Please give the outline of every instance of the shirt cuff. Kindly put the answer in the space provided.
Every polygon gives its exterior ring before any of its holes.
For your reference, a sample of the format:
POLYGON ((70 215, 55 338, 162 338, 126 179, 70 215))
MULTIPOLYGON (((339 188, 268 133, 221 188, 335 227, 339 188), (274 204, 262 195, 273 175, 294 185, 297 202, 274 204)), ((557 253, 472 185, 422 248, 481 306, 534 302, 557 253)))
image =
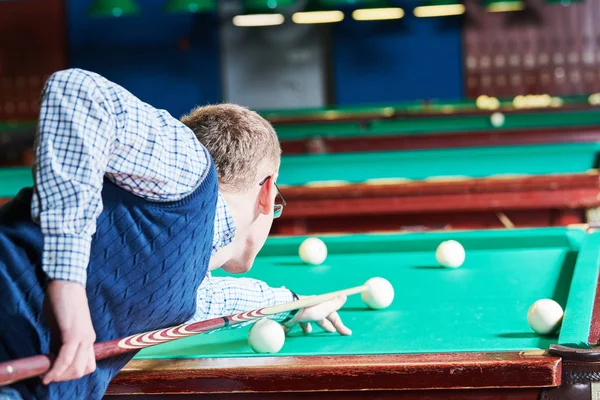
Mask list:
MULTIPOLYGON (((293 292, 283 286, 282 288, 274 288, 272 289, 275 296, 275 305, 278 305, 292 302, 297 300, 297 296, 293 292)), ((275 315, 272 319, 279 322, 284 322, 290 319, 296 312, 286 312, 275 315)))
POLYGON ((87 268, 89 263, 91 243, 91 237, 67 236, 44 236, 44 243, 42 255, 42 268, 51 280, 64 280, 77 282, 81 284, 85 287, 87 279, 87 268))

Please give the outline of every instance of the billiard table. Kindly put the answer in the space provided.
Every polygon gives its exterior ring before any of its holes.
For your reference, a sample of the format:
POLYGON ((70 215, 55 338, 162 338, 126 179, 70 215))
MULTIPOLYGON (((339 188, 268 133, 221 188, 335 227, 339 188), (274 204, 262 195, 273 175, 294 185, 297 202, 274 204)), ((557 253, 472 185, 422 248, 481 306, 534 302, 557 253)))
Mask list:
POLYGON ((324 121, 289 124, 274 124, 285 154, 317 154, 422 149, 456 148, 534 144, 588 142, 600 142, 600 108, 590 108, 583 110, 532 110, 506 113, 504 125, 496 127, 491 124, 492 111, 472 115, 446 114, 397 118, 377 118, 354 121, 324 121))
MULTIPOLYGON (((352 232, 444 229, 472 229, 510 227, 562 226, 593 221, 598 218, 596 209, 600 206, 600 183, 597 168, 600 143, 571 143, 565 144, 426 150, 348 154, 283 156, 278 182, 287 202, 283 216, 275 222, 272 232, 276 235, 304 234, 330 232, 352 232)), ((33 184, 31 168, 27 167, 0 168, 0 204, 13 196, 22 188, 33 184)))
POLYGON ((33 182, 32 167, 6 167, 4 168, 0 168, 0 205, 16 195, 22 188, 32 186, 33 182))
POLYGON ((357 233, 369 231, 395 231, 411 229, 472 229, 510 227, 558 226, 588 222, 598 217, 594 211, 600 204, 600 183, 597 170, 600 144, 595 143, 556 144, 356 153, 352 154, 302 155, 283 155, 278 181, 287 204, 281 218, 275 221, 272 233, 285 235, 333 232, 357 233))
POLYGON ((454 115, 471 115, 486 114, 495 110, 506 113, 515 114, 538 112, 554 113, 562 111, 594 109, 598 107, 597 96, 579 94, 547 98, 543 99, 539 96, 521 96, 517 99, 513 97, 503 98, 471 99, 467 98, 458 100, 438 99, 428 99, 397 103, 344 106, 332 106, 307 108, 259 110, 260 114, 274 124, 290 125, 304 123, 328 121, 360 121, 387 118, 391 119, 399 117, 427 117, 453 114, 454 115), (496 103, 492 108, 490 100, 496 103), (534 100, 538 105, 530 101, 534 100), (540 100, 545 103, 541 105, 540 100))
POLYGON ((154 399, 183 398, 240 399, 368 398, 373 399, 566 399, 589 398, 600 373, 599 353, 593 348, 600 338, 600 298, 597 293, 600 255, 600 233, 586 227, 550 228, 321 236, 330 251, 327 260, 320 266, 304 266, 296 253, 303 236, 270 238, 247 276, 264 280, 275 287, 283 285, 301 294, 318 294, 359 285, 375 275, 388 279, 395 287, 395 298, 389 309, 368 310, 358 295, 349 297, 339 315, 354 332, 349 336, 321 332, 318 327, 307 336, 296 330, 290 333, 281 351, 276 354, 255 354, 247 343, 248 326, 199 335, 144 349, 117 375, 108 388, 107 399, 143 398, 154 399), (540 298, 553 298, 565 309, 560 333, 546 336, 535 334, 527 323, 527 311, 531 304, 540 298), (439 267, 434 254, 438 243, 451 239, 459 240, 466 249, 466 261, 459 269, 439 267), (588 396, 573 397, 576 391, 588 396))

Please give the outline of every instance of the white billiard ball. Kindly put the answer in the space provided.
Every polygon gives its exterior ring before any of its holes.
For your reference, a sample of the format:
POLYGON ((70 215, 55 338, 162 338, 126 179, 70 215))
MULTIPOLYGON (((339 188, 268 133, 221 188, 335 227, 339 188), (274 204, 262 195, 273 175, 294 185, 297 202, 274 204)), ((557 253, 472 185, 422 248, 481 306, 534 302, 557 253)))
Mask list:
POLYGON ((369 290, 361 293, 361 297, 363 301, 369 308, 376 309, 381 309, 389 307, 393 301, 394 297, 394 288, 388 280, 380 277, 375 277, 368 280, 365 285, 369 286, 369 290))
POLYGON ((562 307, 555 301, 551 299, 540 299, 533 303, 529 308, 527 316, 528 323, 532 330, 541 335, 546 335, 555 333, 561 325, 564 313, 562 307))
POLYGON ((285 342, 285 333, 283 327, 277 322, 273 320, 265 318, 258 321, 251 327, 248 336, 248 342, 251 348, 257 353, 276 353, 280 351, 285 342))
POLYGON ((443 242, 437 247, 435 255, 437 260, 440 265, 451 268, 458 268, 464 263, 466 256, 465 250, 463 246, 458 242, 454 240, 448 240, 443 242))
POLYGON ((328 250, 324 242, 318 238, 312 237, 304 240, 301 244, 299 248, 299 255, 303 262, 313 265, 319 265, 323 263, 327 257, 328 250))
POLYGON ((505 121, 505 117, 503 113, 499 112, 494 112, 490 117, 490 122, 492 126, 497 127, 501 127, 504 125, 505 121))

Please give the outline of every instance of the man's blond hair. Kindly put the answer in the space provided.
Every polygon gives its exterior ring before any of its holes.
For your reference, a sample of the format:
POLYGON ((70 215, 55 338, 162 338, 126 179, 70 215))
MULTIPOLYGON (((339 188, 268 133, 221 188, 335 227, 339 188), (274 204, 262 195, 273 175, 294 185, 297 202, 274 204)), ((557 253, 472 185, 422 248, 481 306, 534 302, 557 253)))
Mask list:
POLYGON ((258 174, 262 163, 275 172, 279 167, 281 152, 280 144, 272 125, 257 113, 239 105, 231 104, 220 104, 194 108, 189 114, 182 117, 181 121, 193 131, 198 139, 207 149, 213 158, 218 175, 220 184, 227 186, 231 190, 247 190, 253 185, 258 184, 257 179, 262 179, 258 174))

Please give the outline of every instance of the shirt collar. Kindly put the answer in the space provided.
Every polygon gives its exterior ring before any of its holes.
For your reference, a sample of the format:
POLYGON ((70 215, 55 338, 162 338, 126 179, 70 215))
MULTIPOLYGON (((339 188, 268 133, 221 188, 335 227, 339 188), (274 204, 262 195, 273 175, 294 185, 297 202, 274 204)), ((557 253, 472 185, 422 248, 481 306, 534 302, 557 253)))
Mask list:
POLYGON ((214 224, 214 233, 212 253, 214 253, 221 248, 231 243, 235 235, 236 229, 234 221, 230 211, 220 191, 218 194, 215 217, 214 224))

